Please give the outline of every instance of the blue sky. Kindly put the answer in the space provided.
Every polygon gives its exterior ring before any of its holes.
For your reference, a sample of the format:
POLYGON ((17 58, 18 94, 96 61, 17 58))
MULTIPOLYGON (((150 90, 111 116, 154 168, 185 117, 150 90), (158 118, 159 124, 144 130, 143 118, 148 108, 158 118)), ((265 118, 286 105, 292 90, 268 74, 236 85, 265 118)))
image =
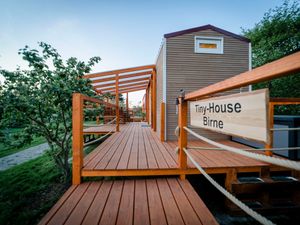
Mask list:
MULTIPOLYGON (((162 40, 163 34, 207 24, 211 24, 240 35, 242 28, 252 28, 263 16, 266 11, 282 4, 283 0, 253 0, 249 1, 235 0, 216 0, 212 1, 196 0, 173 0, 121 1, 111 0, 107 1, 97 0, 74 1, 68 0, 51 0, 47 1, 37 0, 0 0, 0 67, 11 70, 15 69, 17 65, 27 68, 16 51, 26 45, 35 48, 38 41, 44 41, 55 47, 64 58, 74 56, 82 60, 86 60, 93 56, 100 56, 103 60, 94 68, 93 72, 150 64, 154 63, 162 40)), ((140 101, 143 93, 130 93, 130 103, 136 104, 140 101)))

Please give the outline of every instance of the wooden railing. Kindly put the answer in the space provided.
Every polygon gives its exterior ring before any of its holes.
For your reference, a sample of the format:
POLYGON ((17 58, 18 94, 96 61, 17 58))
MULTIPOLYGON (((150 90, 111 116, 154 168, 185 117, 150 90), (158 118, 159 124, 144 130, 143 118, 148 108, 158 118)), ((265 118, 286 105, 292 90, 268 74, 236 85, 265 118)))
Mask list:
MULTIPOLYGON (((276 105, 296 105, 300 104, 300 98, 271 98, 269 102, 269 119, 270 117, 269 129, 270 143, 265 145, 265 148, 267 149, 271 149, 273 146, 273 136, 274 130, 273 132, 274 126, 274 109, 276 105)), ((269 150, 266 150, 266 154, 266 155, 271 156, 273 155, 273 152, 269 150)))
MULTIPOLYGON (((179 97, 178 114, 178 118, 179 136, 178 140, 179 154, 179 166, 181 169, 185 169, 187 165, 187 157, 184 151, 187 146, 188 139, 187 138, 187 131, 183 128, 187 126, 187 114, 188 116, 187 107, 188 101, 198 100, 203 99, 222 92, 244 87, 250 85, 265 81, 266 81, 300 72, 300 52, 298 52, 285 57, 252 70, 240 74, 233 77, 198 90, 179 97)), ((274 111, 274 105, 285 104, 299 104, 299 99, 282 99, 278 101, 274 99, 270 101, 270 107, 269 116, 273 119, 274 111)), ((270 145, 265 146, 268 148, 272 148, 272 141, 270 145)), ((273 123, 273 120, 271 120, 271 128, 273 123)), ((271 155, 269 151, 265 153, 271 155)), ((185 178, 182 175, 181 178, 185 178)))
MULTIPOLYGON (((83 151, 84 139, 83 135, 84 109, 84 101, 86 101, 96 103, 100 105, 104 105, 106 107, 115 107, 117 112, 118 108, 115 105, 101 100, 83 95, 79 93, 74 93, 73 95, 72 106, 72 132, 73 136, 72 147, 73 160, 72 169, 73 176, 72 177, 72 183, 75 184, 80 184, 81 182, 81 172, 83 165, 83 159, 84 155, 83 151)), ((119 118, 116 118, 116 132, 119 125, 119 118)))

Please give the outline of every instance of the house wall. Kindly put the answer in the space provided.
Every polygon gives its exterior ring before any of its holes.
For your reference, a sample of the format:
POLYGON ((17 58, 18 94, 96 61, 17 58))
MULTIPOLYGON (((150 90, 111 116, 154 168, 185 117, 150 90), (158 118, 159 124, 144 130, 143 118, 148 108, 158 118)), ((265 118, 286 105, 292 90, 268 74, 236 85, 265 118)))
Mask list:
MULTIPOLYGON (((178 124, 177 120, 175 100, 179 93, 180 89, 183 89, 186 93, 197 90, 248 70, 249 64, 249 43, 237 39, 208 29, 207 30, 191 33, 169 38, 166 39, 167 54, 166 59, 167 83, 167 103, 166 107, 167 113, 167 128, 167 140, 177 140, 177 138, 174 134, 174 130, 178 124), (224 54, 200 54, 194 52, 194 37, 199 35, 200 36, 220 36, 224 38, 224 54)), ((200 129, 196 131, 210 138, 215 139, 220 139, 229 138, 226 136, 200 129)))
POLYGON ((156 62, 157 82, 156 89, 157 87, 156 94, 157 98, 156 105, 157 112, 156 113, 157 117, 156 118, 156 127, 158 136, 160 134, 161 124, 161 104, 163 101, 163 46, 161 46, 159 54, 156 62))

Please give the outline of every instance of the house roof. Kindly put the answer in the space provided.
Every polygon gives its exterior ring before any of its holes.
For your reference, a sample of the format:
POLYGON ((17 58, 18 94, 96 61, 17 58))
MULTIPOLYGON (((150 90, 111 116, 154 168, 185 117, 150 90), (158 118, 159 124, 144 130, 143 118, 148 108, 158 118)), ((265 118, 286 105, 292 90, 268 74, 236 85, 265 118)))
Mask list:
POLYGON ((175 32, 169 33, 164 35, 165 38, 170 38, 178 36, 195 32, 206 30, 210 29, 223 34, 226 35, 230 36, 237 39, 242 40, 240 41, 250 42, 250 39, 246 38, 246 37, 239 35, 233 33, 222 29, 209 24, 207 25, 206 25, 198 27, 188 29, 175 32))

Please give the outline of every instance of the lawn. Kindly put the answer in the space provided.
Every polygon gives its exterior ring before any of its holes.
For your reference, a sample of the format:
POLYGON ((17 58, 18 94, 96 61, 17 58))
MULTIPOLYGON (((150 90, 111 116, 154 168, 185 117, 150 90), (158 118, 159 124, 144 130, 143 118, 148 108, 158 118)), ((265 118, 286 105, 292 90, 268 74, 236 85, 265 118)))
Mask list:
POLYGON ((51 158, 46 155, 42 156, 30 161, 14 167, 5 171, 0 172, 0 224, 8 224, 12 225, 16 224, 29 225, 35 224, 42 218, 65 191, 68 187, 61 182, 59 172, 51 158))
MULTIPOLYGON (((46 142, 44 138, 42 137, 35 137, 34 135, 33 140, 30 144, 28 144, 23 146, 19 148, 9 146, 5 145, 4 146, 3 140, 2 142, 0 138, 0 158, 5 156, 13 154, 31 147, 36 146, 38 145, 46 142)), ((22 128, 11 128, 10 127, 9 132, 13 133, 22 132, 22 128)))

